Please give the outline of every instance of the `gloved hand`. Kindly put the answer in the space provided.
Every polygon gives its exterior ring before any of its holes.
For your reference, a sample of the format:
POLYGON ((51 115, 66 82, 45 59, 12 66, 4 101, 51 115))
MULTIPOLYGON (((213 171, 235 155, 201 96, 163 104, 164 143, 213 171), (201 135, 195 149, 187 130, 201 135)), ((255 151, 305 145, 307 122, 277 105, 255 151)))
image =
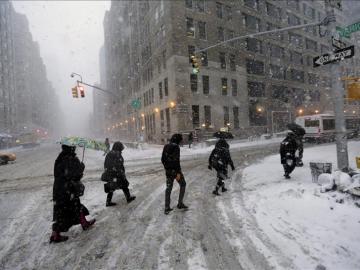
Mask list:
POLYGON ((209 164, 208 166, 208 169, 211 170, 212 170, 212 168, 209 164))

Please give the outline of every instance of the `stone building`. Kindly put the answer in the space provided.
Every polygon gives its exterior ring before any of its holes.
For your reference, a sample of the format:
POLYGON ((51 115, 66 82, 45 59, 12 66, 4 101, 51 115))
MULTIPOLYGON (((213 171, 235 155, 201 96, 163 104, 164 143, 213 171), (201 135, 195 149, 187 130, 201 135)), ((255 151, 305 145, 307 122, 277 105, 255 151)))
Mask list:
MULTIPOLYGON (((207 136, 221 128, 228 128, 235 134, 241 137, 258 134, 282 131, 298 115, 321 113, 332 109, 330 93, 330 76, 326 67, 313 69, 313 58, 331 50, 327 38, 322 37, 318 27, 308 27, 301 29, 271 34, 229 42, 202 52, 197 51, 212 45, 238 36, 291 26, 321 21, 325 16, 324 2, 318 1, 302 1, 298 0, 276 1, 245 0, 229 1, 181 0, 177 1, 128 1, 114 2, 104 20, 106 65, 108 86, 118 92, 120 97, 119 103, 114 101, 114 108, 110 109, 107 125, 108 132, 114 136, 137 138, 142 135, 147 141, 164 142, 175 132, 185 133, 195 130, 202 136, 207 136), (190 55, 195 53, 200 62, 200 72, 196 75, 192 70, 190 55), (141 107, 133 106, 136 99, 141 102, 141 107)), ((340 22, 345 20, 343 12, 336 9, 337 17, 340 22)))

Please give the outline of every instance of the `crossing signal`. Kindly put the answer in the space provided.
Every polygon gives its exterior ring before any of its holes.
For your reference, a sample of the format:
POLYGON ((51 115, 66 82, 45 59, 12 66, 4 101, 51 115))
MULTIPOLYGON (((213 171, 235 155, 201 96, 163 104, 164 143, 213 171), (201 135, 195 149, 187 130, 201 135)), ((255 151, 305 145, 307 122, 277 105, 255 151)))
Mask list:
POLYGON ((82 86, 78 86, 79 91, 80 93, 80 95, 83 99, 85 96, 84 87, 82 86))
POLYGON ((192 68, 192 72, 193 74, 197 74, 199 73, 199 69, 200 67, 199 60, 194 56, 196 55, 191 55, 190 59, 191 58, 192 68))
POLYGON ((78 94, 78 88, 77 87, 73 87, 72 90, 72 94, 73 98, 78 98, 79 97, 78 94))

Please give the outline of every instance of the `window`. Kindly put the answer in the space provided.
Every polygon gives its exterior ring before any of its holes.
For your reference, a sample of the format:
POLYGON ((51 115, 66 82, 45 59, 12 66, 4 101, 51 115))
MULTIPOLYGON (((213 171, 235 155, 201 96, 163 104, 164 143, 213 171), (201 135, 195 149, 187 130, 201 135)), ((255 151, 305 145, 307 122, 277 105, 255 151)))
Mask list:
POLYGON ((246 65, 247 73, 249 74, 264 75, 264 63, 260 61, 250 60, 251 59, 246 59, 246 65))
POLYGON ((248 96, 251 97, 265 97, 265 84, 260 82, 249 82, 247 83, 248 89, 248 96))
POLYGON ((154 101, 154 88, 151 88, 151 92, 150 90, 151 96, 151 102, 153 105, 154 101))
POLYGON ((163 68, 166 69, 166 51, 165 49, 162 53, 163 64, 163 68))
POLYGON ((206 106, 204 106, 204 110, 205 126, 207 128, 209 128, 211 124, 211 106, 204 105, 206 106))
POLYGON ((303 40, 301 35, 296 34, 292 33, 289 33, 289 40, 290 44, 297 47, 302 48, 303 44, 303 40))
POLYGON ((270 55, 271 57, 280 58, 280 59, 284 58, 284 48, 281 47, 273 44, 269 44, 270 50, 270 55))
POLYGON ((259 6, 258 0, 244 0, 245 7, 246 6, 257 10, 259 6))
POLYGON ((230 68, 231 71, 236 71, 236 59, 234 54, 230 54, 229 56, 230 68))
POLYGON ((293 81, 304 82, 304 72, 299 70, 293 69, 291 69, 290 72, 290 79, 293 81))
POLYGON ((335 119, 323 119, 323 129, 326 130, 334 130, 335 128, 335 119))
POLYGON ((202 39, 206 40, 206 23, 201 21, 198 22, 199 32, 199 38, 202 39))
POLYGON ((186 19, 186 23, 187 35, 189 37, 194 37, 195 35, 194 23, 192 18, 187 17, 186 19))
POLYGON ((224 126, 227 126, 230 121, 229 111, 229 107, 225 106, 223 107, 224 115, 224 126))
POLYGON ((299 25, 300 23, 300 19, 298 17, 291 13, 287 13, 288 21, 289 26, 299 25))
POLYGON ((222 27, 218 27, 218 40, 220 41, 224 41, 224 28, 222 27))
POLYGON ((330 48, 328 46, 322 45, 321 46, 321 54, 329 53, 330 52, 330 48))
POLYGON ((257 18, 253 16, 247 14, 243 14, 244 22, 245 27, 251 30, 255 30, 259 31, 260 29, 259 24, 260 26, 260 20, 257 18))
POLYGON ((277 79, 285 79, 285 71, 283 67, 278 66, 274 65, 270 65, 270 74, 272 78, 277 79))
POLYGON ((302 65, 303 63, 303 59, 302 54, 294 51, 290 51, 290 60, 293 64, 302 65))
POLYGON ((198 128, 200 125, 199 108, 199 105, 192 105, 192 118, 193 128, 198 128))
POLYGON ((239 107, 235 106, 236 107, 233 107, 234 123, 234 128, 237 129, 239 128, 239 107))
POLYGON ((233 20, 232 19, 232 10, 230 6, 225 6, 225 17, 227 21, 233 20))
POLYGON ((309 73, 308 74, 308 83, 312 85, 316 85, 318 82, 318 76, 317 74, 309 73))
POLYGON ((197 75, 195 74, 190 74, 190 79, 191 91, 193 92, 197 92, 197 75))
MULTIPOLYGON (((276 32, 274 33, 268 34, 272 39, 279 40, 283 40, 284 38, 283 32, 276 32)), ((270 23, 267 23, 266 26, 266 30, 268 31, 277 29, 280 27, 277 27, 274 25, 270 23)))
POLYGON ((197 10, 200 12, 204 12, 205 10, 205 0, 197 0, 197 10))
POLYGON ((199 54, 201 54, 201 62, 202 66, 207 66, 208 64, 207 51, 203 51, 199 54))
POLYGON ((306 49, 313 50, 313 51, 317 51, 317 45, 316 41, 310 40, 311 39, 306 39, 306 49))
POLYGON ((290 92, 288 88, 284 86, 276 85, 272 85, 271 88, 271 97, 274 99, 278 99, 286 103, 289 101, 290 92))
POLYGON ((170 132, 171 131, 170 118, 170 109, 168 108, 165 109, 166 120, 167 132, 170 132))
POLYGON ((159 90, 159 99, 161 100, 163 98, 162 87, 162 82, 159 82, 158 86, 159 90))
POLYGON ((305 124, 304 122, 305 127, 319 127, 319 122, 320 124, 319 120, 313 120, 305 119, 305 124))
POLYGON ((303 7, 303 14, 313 19, 314 21, 316 17, 316 14, 315 9, 309 6, 307 6, 304 2, 303 7))
POLYGON ((227 82, 227 78, 221 78, 222 91, 222 95, 225 96, 227 96, 227 91, 228 87, 227 82))
POLYGON ((299 2, 299 0, 287 0, 287 5, 292 8, 298 11, 299 11, 300 7, 299 2))
POLYGON ((228 28, 227 33, 227 39, 225 40, 229 40, 234 38, 234 31, 233 30, 229 30, 228 28))
POLYGON ((185 4, 186 8, 188 8, 192 9, 192 0, 185 0, 185 4))
POLYGON ((267 15, 268 15, 275 19, 278 18, 280 18, 281 14, 281 9, 267 2, 266 5, 266 9, 267 15))
POLYGON ((205 76, 202 76, 203 92, 203 94, 208 95, 209 93, 209 76, 203 75, 205 76))
POLYGON ((231 79, 232 96, 237 96, 237 80, 235 79, 231 79))
POLYGON ((247 50, 258 53, 262 53, 262 43, 261 41, 254 38, 247 38, 246 41, 246 46, 247 50))
POLYGON ((217 2, 216 5, 216 13, 217 17, 221 19, 222 17, 223 19, 223 6, 222 4, 217 2))
POLYGON ((319 90, 311 90, 309 91, 309 95, 310 97, 312 102, 320 102, 320 95, 321 97, 319 90))
POLYGON ((160 116, 161 130, 162 134, 164 131, 164 110, 161 110, 160 112, 160 116))
POLYGON ((191 56, 195 56, 195 46, 189 45, 188 48, 189 59, 189 63, 192 63, 191 58, 191 56))
POLYGON ((221 52, 219 54, 219 58, 221 69, 226 69, 226 64, 225 53, 221 52))
POLYGON ((168 96, 168 78, 165 78, 164 81, 164 95, 167 96, 168 96))

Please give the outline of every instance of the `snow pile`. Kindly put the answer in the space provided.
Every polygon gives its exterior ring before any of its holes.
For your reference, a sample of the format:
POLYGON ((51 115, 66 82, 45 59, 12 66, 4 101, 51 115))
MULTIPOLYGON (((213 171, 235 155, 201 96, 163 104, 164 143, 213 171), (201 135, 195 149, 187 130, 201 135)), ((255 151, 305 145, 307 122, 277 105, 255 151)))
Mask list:
MULTIPOLYGON (((304 167, 295 169, 290 180, 285 180, 283 176, 283 169, 279 161, 279 155, 269 156, 259 163, 248 167, 244 169, 241 186, 243 193, 243 201, 248 212, 254 214, 258 225, 262 229, 262 234, 249 230, 248 234, 255 238, 263 237, 262 243, 257 246, 279 263, 274 263, 275 269, 316 269, 320 264, 328 269, 342 269, 351 270, 360 269, 360 257, 357 253, 360 249, 360 234, 358 233, 360 221, 360 200, 352 195, 334 190, 325 193, 321 193, 317 184, 313 183, 309 163, 315 160, 322 160, 326 157, 325 162, 331 162, 334 168, 336 164, 336 152, 335 145, 325 145, 304 150, 304 167), (291 265, 280 265, 285 257, 290 261, 291 265), (275 246, 270 245, 264 246, 267 240, 275 246)), ((356 186, 360 186, 360 176, 355 176, 351 179, 348 174, 335 171, 331 174, 323 174, 319 176, 319 184, 330 187, 334 182, 340 190, 345 191, 356 186)), ((349 142, 349 155, 350 167, 356 167, 355 161, 356 149, 360 149, 360 142, 349 142)), ((245 210, 239 205, 239 200, 235 194, 232 200, 235 212, 242 216, 245 210)))

